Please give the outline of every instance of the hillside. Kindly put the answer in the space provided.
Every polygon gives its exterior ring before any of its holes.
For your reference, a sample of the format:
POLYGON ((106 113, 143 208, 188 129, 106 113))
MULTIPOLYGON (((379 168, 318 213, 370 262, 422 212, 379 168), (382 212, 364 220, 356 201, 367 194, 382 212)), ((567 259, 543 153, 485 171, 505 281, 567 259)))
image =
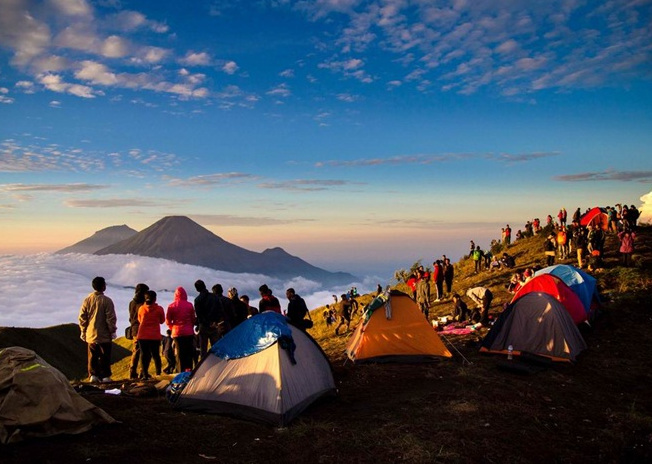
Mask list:
POLYGON ((162 219, 127 239, 93 252, 98 255, 115 254, 131 254, 172 260, 181 263, 207 267, 213 269, 237 273, 251 273, 262 274, 280 278, 290 278, 300 276, 320 282, 325 286, 349 284, 356 279, 353 275, 342 272, 330 272, 312 265, 301 259, 289 254, 281 248, 268 249, 261 253, 251 251, 228 242, 185 216, 170 216, 162 219))
MULTIPOLYGON (((652 462, 652 375, 650 371, 652 316, 652 229, 646 226, 639 231, 633 268, 619 267, 614 236, 608 237, 605 269, 596 274, 603 303, 600 317, 591 328, 581 328, 588 347, 575 365, 561 364, 529 376, 498 370, 500 357, 480 355, 477 344, 486 329, 475 335, 451 336, 447 339, 456 349, 454 359, 432 364, 398 364, 354 365, 344 357, 347 336, 335 336, 320 317, 323 308, 313 309, 314 328, 310 331, 331 360, 339 397, 313 406, 287 428, 279 429, 227 417, 174 412, 163 397, 140 398, 88 393, 86 397, 123 423, 99 428, 79 436, 59 437, 39 442, 38 448, 28 443, 3 448, 3 463, 46 462, 54 463, 177 462, 331 462, 562 463, 652 462)), ((469 259, 455 264, 454 290, 461 293, 470 286, 487 285, 495 292, 492 314, 498 314, 511 296, 505 289, 511 270, 472 274, 469 259)), ((518 269, 543 264, 542 237, 535 237, 517 242, 508 251, 516 257, 518 269)), ((433 316, 450 315, 451 301, 435 303, 433 316)), ((114 366, 124 375, 125 357, 114 366)), ((73 362, 83 362, 85 351, 80 351, 73 362)), ((43 337, 42 350, 50 352, 43 337)), ((113 386, 128 385, 123 379, 113 386)), ((362 304, 372 297, 364 294, 362 304)))
POLYGON ((82 240, 70 246, 57 251, 56 254, 75 253, 80 253, 91 254, 106 247, 127 239, 138 233, 137 231, 125 225, 107 227, 94 233, 92 236, 82 240))

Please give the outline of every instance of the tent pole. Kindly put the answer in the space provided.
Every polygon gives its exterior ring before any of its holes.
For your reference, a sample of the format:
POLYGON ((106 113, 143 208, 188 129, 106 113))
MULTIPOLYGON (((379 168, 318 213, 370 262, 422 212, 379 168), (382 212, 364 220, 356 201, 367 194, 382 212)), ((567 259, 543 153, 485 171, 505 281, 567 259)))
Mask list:
POLYGON ((444 334, 439 334, 441 338, 442 338, 461 356, 463 360, 463 366, 465 362, 469 365, 470 365, 474 364, 466 358, 452 343, 444 334))

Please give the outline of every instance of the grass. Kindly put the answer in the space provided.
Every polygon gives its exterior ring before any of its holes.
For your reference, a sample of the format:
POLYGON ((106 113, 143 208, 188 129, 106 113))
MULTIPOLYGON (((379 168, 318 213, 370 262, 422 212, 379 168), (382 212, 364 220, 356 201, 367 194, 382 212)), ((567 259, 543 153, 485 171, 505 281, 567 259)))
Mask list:
MULTIPOLYGON (((343 355, 348 336, 334 336, 334 326, 327 327, 321 315, 324 308, 313 309, 314 328, 310 332, 331 360, 339 397, 314 405, 288 427, 281 429, 226 417, 173 411, 162 397, 131 398, 126 396, 88 395, 88 399, 121 421, 120 425, 95 428, 83 436, 63 436, 41 441, 37 447, 24 443, 1 449, 3 464, 30 462, 71 463, 79 462, 110 463, 131 461, 164 463, 181 462, 331 462, 552 463, 576 463, 652 462, 651 334, 652 230, 646 227, 639 232, 634 268, 619 267, 614 236, 608 238, 605 270, 595 273, 604 302, 602 316, 585 335, 588 346, 576 365, 559 365, 529 377, 497 370, 497 357, 479 355, 476 344, 482 334, 447 337, 472 364, 463 364, 460 355, 437 364, 402 364, 354 365, 343 355)), ((492 313, 497 314, 511 297, 505 287, 512 270, 473 274, 470 260, 456 262, 454 290, 462 294, 468 287, 487 285, 495 295, 492 313)), ((543 265, 542 236, 513 243, 508 252, 516 257, 518 269, 543 265)), ((127 378, 129 341, 120 338, 115 344, 127 354, 114 362, 114 377, 127 378)), ((435 302, 430 314, 435 317, 451 314, 451 301, 435 302)), ((74 345, 78 335, 72 328, 49 328, 74 345)), ((67 362, 86 364, 84 347, 67 362)), ((14 337, 17 329, 2 329, 0 335, 14 337)), ((367 303, 372 296, 363 295, 360 302, 367 303)), ((46 339, 42 336, 28 339, 35 342, 46 339)))

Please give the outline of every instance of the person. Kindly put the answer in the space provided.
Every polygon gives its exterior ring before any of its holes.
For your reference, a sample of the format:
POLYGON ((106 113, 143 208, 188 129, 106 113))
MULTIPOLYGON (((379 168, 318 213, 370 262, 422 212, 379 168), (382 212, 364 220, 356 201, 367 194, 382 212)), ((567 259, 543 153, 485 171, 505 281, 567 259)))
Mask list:
POLYGON ((502 266, 506 267, 507 268, 514 268, 515 266, 515 258, 507 253, 505 252, 504 252, 500 261, 502 266))
POLYGON ((303 321, 309 311, 304 299, 294 291, 293 287, 286 290, 286 295, 288 302, 286 316, 291 324, 305 331, 306 329, 305 325, 303 321))
POLYGON ((637 224, 637 222, 640 216, 640 211, 636 208, 634 204, 631 204, 629 208, 629 214, 628 212, 629 222, 629 229, 632 231, 636 230, 637 224))
POLYGON ((476 274, 480 272, 482 268, 484 254, 479 245, 478 245, 474 251, 472 256, 473 258, 475 268, 475 272, 476 274))
POLYGON ((279 300, 274 296, 272 291, 265 283, 259 287, 259 291, 261 296, 261 300, 259 302, 259 312, 261 313, 265 311, 272 311, 282 315, 281 306, 279 300))
POLYGON ((582 269, 584 265, 583 259, 586 251, 587 245, 587 240, 586 235, 583 228, 578 228, 573 235, 573 245, 576 251, 577 260, 578 268, 582 269))
POLYGON ((636 236, 635 232, 631 231, 629 228, 625 228, 624 230, 618 233, 618 237, 620 241, 620 246, 619 250, 621 254, 622 266, 629 267, 631 263, 631 256, 634 250, 634 241, 636 236))
POLYGON ((423 277, 423 273, 419 271, 418 274, 419 279, 416 288, 416 301, 421 311, 424 315, 427 321, 429 320, 430 294, 430 288, 429 279, 423 277))
POLYGON ((209 292, 205 284, 202 280, 197 280, 194 285, 199 294, 194 300, 194 305, 196 316, 196 322, 198 329, 199 344, 201 359, 204 359, 208 351, 208 347, 209 341, 211 346, 219 339, 217 324, 213 322, 216 316, 217 311, 217 301, 215 295, 209 292))
POLYGON ((473 240, 470 240, 470 249, 469 258, 473 258, 473 255, 476 248, 475 244, 473 240))
POLYGON ((415 272, 411 273, 407 281, 406 282, 407 285, 410 290, 412 299, 415 300, 416 298, 416 287, 418 280, 417 275, 415 272))
POLYGON ((223 288, 221 284, 218 283, 212 286, 212 293, 215 295, 217 304, 217 311, 214 315, 213 322, 217 324, 219 338, 221 338, 232 329, 236 316, 234 312, 234 308, 231 300, 223 295, 223 288))
POLYGON ((139 326, 138 319, 138 310, 144 302, 145 294, 149 289, 148 285, 144 283, 138 283, 135 288, 134 296, 129 304, 129 320, 133 342, 132 353, 130 361, 130 379, 138 379, 138 369, 140 361, 141 350, 136 338, 139 326))
POLYGON ((160 344, 161 340, 160 325, 165 322, 165 314, 163 308, 156 303, 157 297, 156 291, 150 290, 145 293, 145 303, 139 308, 138 319, 140 324, 137 337, 138 341, 141 345, 141 360, 142 378, 146 380, 152 378, 149 374, 149 366, 152 358, 154 361, 156 376, 161 376, 162 364, 160 354, 160 344))
POLYGON ((340 311, 339 309, 340 317, 340 321, 338 325, 335 330, 335 334, 339 336, 339 328, 346 324, 347 333, 350 327, 351 319, 351 311, 352 307, 350 302, 346 294, 342 294, 340 298, 340 311))
POLYGON ((167 364, 166 368, 162 370, 167 374, 171 374, 175 371, 176 365, 176 361, 175 344, 171 334, 172 333, 170 329, 167 329, 166 334, 162 340, 162 352, 166 360, 167 364))
POLYGON ((578 224, 580 224, 581 216, 581 211, 580 207, 577 207, 572 217, 572 222, 578 224))
POLYGON ((567 234, 565 226, 559 226, 556 237, 557 248, 559 253, 559 259, 564 261, 567 257, 567 234))
POLYGON ((117 336, 117 319, 113 302, 110 298, 104 295, 106 288, 106 280, 99 276, 92 279, 92 287, 94 291, 85 298, 81 306, 78 319, 81 334, 80 338, 87 343, 87 368, 90 379, 92 383, 105 382, 111 382, 111 360, 112 342, 117 336))
POLYGON ((187 293, 183 287, 180 286, 176 288, 174 295, 174 301, 168 306, 165 321, 168 327, 177 349, 179 371, 184 372, 188 370, 192 370, 194 353, 195 349, 194 344, 194 327, 197 321, 194 307, 188 300, 187 293))
POLYGON ((451 263, 449 258, 445 258, 444 261, 443 272, 444 276, 444 280, 446 287, 446 292, 449 296, 452 291, 452 287, 454 276, 454 267, 451 263))
POLYGON ((512 231, 511 227, 507 224, 504 231, 505 236, 505 240, 504 242, 506 246, 509 246, 511 243, 511 235, 512 231))
MULTIPOLYGON (((444 298, 444 289, 443 291, 445 277, 444 276, 444 271, 441 260, 436 260, 433 264, 433 276, 435 276, 435 270, 436 268, 436 277, 434 278, 434 282, 436 287, 436 297, 435 302, 439 302, 440 300, 444 298)), ((428 280, 425 275, 423 279, 428 280)))
POLYGON ((231 301, 231 303, 233 310, 233 328, 235 327, 244 321, 249 317, 249 305, 243 302, 239 297, 237 288, 233 287, 230 287, 227 292, 228 297, 231 301))
POLYGON ((476 309, 474 310, 473 319, 477 322, 478 318, 483 325, 487 325, 489 320, 489 311, 493 297, 492 292, 487 288, 479 286, 469 289, 466 294, 476 305, 476 309))
POLYGON ((453 304, 454 302, 453 318, 455 321, 460 322, 466 321, 468 317, 468 307, 459 294, 455 293, 452 296, 453 304))
POLYGON ((554 240, 554 235, 549 235, 545 241, 543 246, 545 255, 547 260, 547 266, 552 266, 555 261, 555 254, 556 244, 554 240))
POLYGON ((258 308, 254 307, 249 304, 250 300, 249 296, 245 294, 240 296, 240 300, 247 305, 248 318, 249 318, 255 315, 259 314, 259 312, 258 308))
POLYGON ((507 287, 507 289, 510 293, 515 294, 519 291, 523 284, 524 283, 521 274, 517 272, 513 274, 507 287))

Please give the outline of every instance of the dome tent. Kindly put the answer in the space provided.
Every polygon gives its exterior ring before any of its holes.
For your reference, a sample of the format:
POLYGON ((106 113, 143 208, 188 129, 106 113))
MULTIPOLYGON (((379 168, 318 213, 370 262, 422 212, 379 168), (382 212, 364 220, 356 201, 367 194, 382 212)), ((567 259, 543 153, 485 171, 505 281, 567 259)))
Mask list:
POLYGON ((558 264, 541 269, 535 272, 535 276, 543 274, 551 274, 558 277, 575 292, 582 302, 585 310, 590 317, 593 313, 592 306, 594 302, 599 303, 600 299, 597 290, 597 282, 595 278, 580 269, 570 265, 558 264))
POLYGON ((587 315, 583 303, 570 287, 563 282, 559 277, 551 274, 541 274, 534 277, 524 284, 514 296, 511 302, 512 303, 527 294, 533 292, 541 292, 546 293, 552 296, 562 303, 576 325, 587 320, 587 315))
POLYGON ((363 317, 348 342, 346 352, 349 358, 355 362, 420 362, 437 360, 443 357, 452 357, 451 353, 445 346, 438 335, 421 312, 415 302, 406 294, 397 291, 393 291, 387 296, 378 297, 369 304, 363 317))
POLYGON ((329 362, 319 345, 308 334, 289 324, 285 316, 269 311, 252 317, 241 323, 213 346, 207 356, 189 377, 187 383, 173 401, 174 408, 202 412, 228 414, 236 417, 255 420, 282 426, 287 424, 318 398, 335 394, 335 386, 329 362))

